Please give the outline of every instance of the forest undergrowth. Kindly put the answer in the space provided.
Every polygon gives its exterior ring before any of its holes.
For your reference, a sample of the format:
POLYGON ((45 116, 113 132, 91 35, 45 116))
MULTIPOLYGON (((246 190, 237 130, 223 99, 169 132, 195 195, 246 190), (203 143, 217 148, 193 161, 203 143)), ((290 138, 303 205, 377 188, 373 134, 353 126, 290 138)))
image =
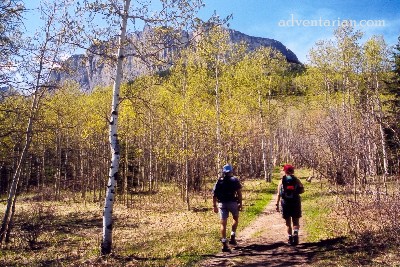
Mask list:
POLYGON ((395 181, 389 182, 390 191, 387 195, 367 194, 355 194, 347 187, 337 187, 325 180, 314 180, 310 183, 305 183, 306 190, 303 196, 303 218, 305 222, 307 234, 307 240, 315 249, 310 261, 312 266, 400 266, 398 247, 400 243, 399 234, 400 227, 397 219, 399 214, 399 193, 395 181))
MULTIPOLYGON (((157 191, 132 194, 130 201, 124 204, 120 200, 114 209, 115 226, 114 230, 113 251, 108 257, 100 257, 100 247, 102 227, 102 203, 82 202, 77 199, 68 198, 64 201, 53 202, 37 195, 21 196, 17 207, 13 234, 9 243, 0 250, 0 265, 5 266, 191 266, 203 258, 217 253, 220 249, 218 216, 212 212, 211 182, 202 191, 190 194, 190 211, 183 199, 180 188, 169 185, 160 185, 157 191)), ((396 194, 381 196, 379 202, 372 196, 358 196, 357 200, 344 188, 334 192, 326 180, 313 179, 309 184, 306 179, 309 175, 309 170, 299 170, 295 173, 304 182, 306 190, 303 196, 303 219, 308 240, 303 240, 315 250, 310 258, 310 266, 398 266, 399 225, 395 219, 399 212, 394 202, 396 194)), ((244 199, 244 206, 238 231, 242 230, 263 211, 275 192, 279 174, 276 168, 272 184, 259 179, 242 179, 244 199)))
MULTIPOLYGON (((212 212, 211 183, 201 192, 191 194, 189 212, 178 187, 169 185, 161 185, 157 191, 133 194, 130 201, 125 205, 121 203, 115 205, 114 212, 115 223, 113 243, 114 247, 112 254, 106 257, 100 257, 100 247, 102 227, 102 203, 84 203, 70 199, 66 201, 40 201, 41 197, 26 196, 26 202, 23 195, 17 207, 14 234, 7 246, 0 250, 0 265, 7 266, 185 266, 200 259, 205 255, 213 254, 219 251, 218 231, 219 227, 218 215, 212 212)), ((242 181, 244 186, 243 193, 245 210, 242 215, 239 231, 248 224, 260 213, 271 198, 275 185, 268 186, 263 180, 247 179, 242 181)))

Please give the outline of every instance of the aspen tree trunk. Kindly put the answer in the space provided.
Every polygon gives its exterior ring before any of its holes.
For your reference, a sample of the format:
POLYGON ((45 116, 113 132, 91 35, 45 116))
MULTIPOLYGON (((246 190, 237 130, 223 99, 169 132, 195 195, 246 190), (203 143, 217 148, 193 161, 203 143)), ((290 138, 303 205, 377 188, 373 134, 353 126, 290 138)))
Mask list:
POLYGON ((383 183, 385 191, 386 195, 387 193, 387 177, 389 173, 388 170, 388 161, 386 144, 385 139, 385 135, 384 130, 382 124, 382 118, 380 118, 379 126, 381 143, 382 148, 383 166, 384 170, 383 177, 383 183))
POLYGON ((123 204, 127 206, 127 199, 128 193, 127 195, 128 182, 127 180, 129 168, 128 170, 128 155, 129 151, 128 146, 128 137, 126 137, 125 140, 125 156, 124 163, 123 188, 123 204))
POLYGON ((81 181, 81 196, 85 205, 86 205, 86 201, 87 183, 87 179, 84 179, 84 172, 86 163, 83 149, 80 144, 79 147, 79 160, 80 164, 79 171, 79 177, 81 181))
POLYGON ((264 116, 262 108, 262 101, 261 90, 258 90, 258 102, 259 108, 260 122, 261 142, 262 159, 263 163, 264 180, 267 182, 268 182, 268 172, 267 161, 266 142, 264 124, 264 116))
MULTIPOLYGON (((38 188, 41 192, 43 189, 45 184, 46 178, 45 163, 46 165, 45 149, 43 146, 43 154, 40 156, 42 157, 41 164, 41 178, 38 182, 38 188)), ((42 195, 43 197, 43 194, 42 195)))
POLYGON ((185 186, 185 199, 187 206, 187 210, 190 211, 190 204, 189 183, 190 183, 189 174, 188 143, 188 139, 189 132, 188 127, 187 104, 186 85, 187 87, 186 74, 186 70, 184 76, 183 81, 183 85, 182 90, 183 88, 184 105, 184 109, 183 107, 184 112, 182 129, 183 131, 183 142, 184 160, 184 164, 185 186))
POLYGON ((29 184, 31 177, 32 173, 33 155, 30 154, 28 157, 27 163, 25 163, 25 185, 22 185, 22 190, 23 188, 26 193, 30 192, 29 191, 29 184))
POLYGON ((219 55, 217 55, 215 70, 215 77, 216 81, 215 82, 215 89, 216 97, 215 95, 216 111, 216 127, 217 147, 217 163, 216 161, 217 177, 219 172, 220 171, 218 171, 221 165, 221 148, 222 144, 221 139, 221 134, 220 113, 220 109, 219 80, 219 74, 218 67, 219 59, 219 55))
POLYGON ((69 141, 68 134, 66 137, 66 147, 65 152, 64 169, 64 177, 63 190, 67 190, 65 189, 69 188, 69 184, 68 179, 69 179, 68 174, 69 156, 68 158, 69 141))
POLYGON ((106 191, 105 201, 103 215, 103 233, 101 247, 101 254, 103 255, 110 254, 112 249, 112 240, 113 218, 112 218, 116 181, 118 178, 118 174, 120 154, 120 150, 117 131, 118 121, 119 94, 122 75, 122 65, 124 57, 124 50, 123 50, 125 39, 130 1, 131 0, 124 0, 124 9, 121 21, 121 30, 118 43, 117 61, 115 83, 114 81, 111 112, 111 116, 109 124, 109 139, 111 151, 111 165, 109 171, 109 178, 106 191))
POLYGON ((386 178, 389 173, 388 168, 388 163, 387 148, 385 139, 385 135, 383 127, 383 117, 382 104, 378 95, 377 97, 379 112, 379 125, 380 135, 382 150, 382 155, 384 174, 384 185, 386 189, 386 178))
POLYGON ((190 181, 189 176, 189 164, 187 148, 188 138, 188 126, 186 121, 184 124, 184 146, 185 160, 184 164, 185 182, 185 199, 187 206, 188 211, 190 211, 190 202, 189 185, 190 181))
POLYGON ((56 160, 56 172, 54 175, 55 181, 54 185, 55 193, 55 200, 58 201, 59 199, 60 193, 60 189, 61 171, 61 138, 59 132, 58 132, 56 136, 56 151, 57 155, 56 160))
POLYGON ((10 231, 10 226, 14 212, 17 195, 17 191, 21 175, 22 169, 30 147, 32 141, 33 133, 33 124, 36 117, 37 111, 39 108, 39 104, 40 94, 38 86, 34 93, 34 96, 31 108, 31 114, 30 114, 25 135, 25 144, 20 155, 11 185, 7 201, 7 204, 0 231, 0 244, 2 244, 5 238, 7 241, 10 231))
MULTIPOLYGON (((267 169, 266 168, 267 175, 266 180, 267 182, 271 182, 272 176, 272 170, 274 165, 273 160, 273 138, 271 126, 271 121, 269 120, 269 146, 270 152, 269 150, 270 155, 269 159, 269 165, 267 165, 267 169)), ((268 115, 270 119, 271 116, 271 84, 271 75, 269 81, 268 101, 268 115)), ((268 164, 268 162, 266 163, 267 164, 268 164)))
POLYGON ((148 189, 150 193, 151 192, 153 191, 153 180, 154 176, 153 171, 153 130, 154 128, 152 111, 149 111, 150 125, 149 144, 149 163, 148 168, 149 178, 148 176, 149 184, 148 183, 149 187, 148 189))

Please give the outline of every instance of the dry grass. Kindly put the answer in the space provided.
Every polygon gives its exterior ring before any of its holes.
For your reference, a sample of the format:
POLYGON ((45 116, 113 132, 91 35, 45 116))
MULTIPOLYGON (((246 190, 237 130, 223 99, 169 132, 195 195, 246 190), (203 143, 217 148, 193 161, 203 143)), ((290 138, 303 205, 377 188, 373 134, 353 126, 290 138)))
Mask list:
POLYGON ((400 245, 399 219, 400 210, 398 205, 399 201, 399 196, 393 193, 384 196, 374 195, 364 195, 358 194, 355 201, 350 189, 343 188, 338 192, 330 190, 330 184, 324 180, 305 184, 307 190, 303 196, 303 214, 306 221, 308 243, 315 245, 315 253, 312 257, 312 266, 400 266, 398 246, 400 245))
MULTIPOLYGON (((212 212, 211 187, 210 183, 208 191, 191 195, 190 212, 182 199, 179 188, 172 186, 161 186, 157 193, 147 194, 137 194, 132 197, 132 201, 128 207, 117 202, 114 207, 114 213, 115 223, 113 235, 113 253, 106 257, 100 257, 99 249, 102 230, 102 205, 98 203, 65 202, 35 201, 26 201, 18 203, 16 217, 16 222, 11 242, 0 251, 0 265, 5 266, 188 266, 205 255, 212 254, 219 250, 218 229, 219 229, 218 216, 212 212), (40 231, 37 238, 30 246, 26 238, 23 225, 35 219, 40 231), (36 220, 39 213, 34 210, 40 210, 42 220, 36 220)), ((246 180, 244 184, 244 202, 245 210, 242 214, 242 222, 240 227, 244 227, 268 201, 267 186, 264 182, 257 180, 246 180)), ((0 212, 4 213, 4 205, 1 205, 0 212)))

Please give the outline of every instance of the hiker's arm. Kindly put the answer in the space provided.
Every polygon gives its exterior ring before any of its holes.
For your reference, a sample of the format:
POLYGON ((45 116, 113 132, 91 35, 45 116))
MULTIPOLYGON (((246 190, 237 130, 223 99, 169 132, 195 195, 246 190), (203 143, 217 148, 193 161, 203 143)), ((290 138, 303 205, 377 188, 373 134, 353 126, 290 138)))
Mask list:
POLYGON ((215 213, 218 213, 217 200, 216 196, 213 196, 213 209, 215 213))
POLYGON ((276 210, 279 211, 279 206, 281 195, 280 197, 280 192, 281 182, 279 182, 277 189, 277 199, 276 206, 276 210))
POLYGON ((238 200, 239 210, 241 211, 243 206, 242 201, 242 193, 240 188, 238 191, 237 189, 237 194, 238 200))
POLYGON ((299 193, 300 194, 304 193, 304 186, 298 177, 297 179, 299 190, 298 194, 299 193))

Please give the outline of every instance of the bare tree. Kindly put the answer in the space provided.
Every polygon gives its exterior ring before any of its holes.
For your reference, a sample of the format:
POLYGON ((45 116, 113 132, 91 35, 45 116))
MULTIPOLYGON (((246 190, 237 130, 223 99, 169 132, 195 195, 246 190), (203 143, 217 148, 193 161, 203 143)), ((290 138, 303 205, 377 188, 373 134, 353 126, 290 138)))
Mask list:
POLYGON ((17 197, 17 191, 19 184, 22 169, 32 141, 35 121, 40 107, 41 100, 44 95, 49 89, 53 88, 49 81, 51 72, 58 64, 65 35, 65 30, 62 25, 57 23, 57 18, 66 5, 61 1, 55 1, 51 3, 43 3, 40 8, 41 14, 41 18, 44 22, 44 25, 34 38, 27 41, 27 45, 24 49, 27 53, 19 64, 20 75, 22 76, 26 87, 21 86, 20 90, 26 90, 24 94, 30 94, 32 100, 25 132, 25 140, 13 177, 7 201, 6 209, 0 231, 0 243, 8 239, 7 236, 10 232, 10 228, 14 212, 14 209, 17 197))

